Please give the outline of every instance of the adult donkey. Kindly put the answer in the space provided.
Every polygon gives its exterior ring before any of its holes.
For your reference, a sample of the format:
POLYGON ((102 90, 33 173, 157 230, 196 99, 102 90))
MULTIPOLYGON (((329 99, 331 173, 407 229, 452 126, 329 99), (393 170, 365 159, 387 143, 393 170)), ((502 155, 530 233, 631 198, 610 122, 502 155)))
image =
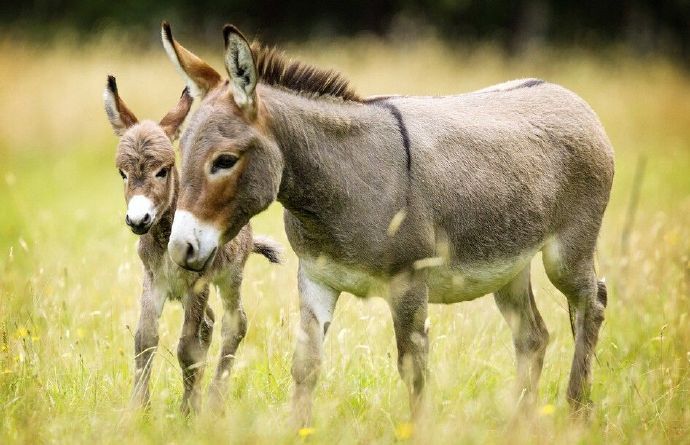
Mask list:
POLYGON ((593 256, 602 217, 608 201, 614 167, 612 147, 596 115, 582 99, 560 86, 533 79, 509 82, 469 94, 439 97, 388 97, 360 98, 339 74, 288 60, 274 49, 251 45, 233 25, 224 28, 226 79, 174 40, 169 25, 163 22, 162 40, 169 57, 203 100, 182 137, 181 193, 168 248, 173 261, 191 270, 198 269, 253 216, 277 199, 285 208, 285 225, 290 243, 299 258, 300 329, 293 364, 295 412, 302 423, 309 423, 312 394, 321 362, 322 346, 340 292, 384 296, 391 306, 398 350, 398 369, 408 387, 413 416, 419 409, 425 383, 428 348, 427 303, 458 303, 491 293, 512 330, 517 357, 518 386, 532 399, 536 391, 548 337, 530 288, 530 260, 541 250, 549 280, 565 294, 572 309, 576 345, 567 394, 574 409, 588 405, 591 363, 606 302, 606 288, 595 276, 593 256))

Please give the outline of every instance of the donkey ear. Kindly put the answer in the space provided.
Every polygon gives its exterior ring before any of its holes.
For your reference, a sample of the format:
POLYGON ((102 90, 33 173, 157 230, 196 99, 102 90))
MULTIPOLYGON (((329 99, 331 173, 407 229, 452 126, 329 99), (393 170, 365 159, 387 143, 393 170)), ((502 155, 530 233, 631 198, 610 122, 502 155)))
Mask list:
POLYGON ((179 129, 188 114, 193 102, 193 99, 189 92, 189 88, 185 87, 179 100, 176 106, 167 113, 161 120, 159 124, 164 131, 172 141, 176 140, 179 135, 179 129))
POLYGON ((170 25, 166 21, 162 22, 161 35, 163 46, 170 59, 184 77, 192 95, 195 97, 203 97, 213 88, 221 82, 221 75, 205 62, 179 44, 173 37, 170 25))
POLYGON ((233 89, 233 97, 235 102, 239 108, 251 115, 255 113, 256 109, 256 96, 257 72, 254 57, 249 44, 245 38, 235 26, 231 25, 225 25, 223 32, 225 43, 225 54, 224 58, 225 66, 232 83, 233 89))
POLYGON ((107 85, 103 95, 105 110, 112 127, 117 136, 122 136, 128 128, 136 124, 138 121, 136 117, 128 108, 119 96, 115 77, 110 74, 107 78, 107 85))

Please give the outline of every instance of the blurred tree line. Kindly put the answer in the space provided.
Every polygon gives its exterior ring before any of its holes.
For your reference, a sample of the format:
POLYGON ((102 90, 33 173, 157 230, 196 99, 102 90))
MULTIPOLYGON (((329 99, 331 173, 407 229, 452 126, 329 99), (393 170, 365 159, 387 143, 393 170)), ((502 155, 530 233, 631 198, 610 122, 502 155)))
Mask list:
POLYGON ((493 40, 513 52, 533 44, 542 44, 589 46, 610 43, 623 43, 642 53, 661 52, 686 59, 690 58, 690 0, 605 0, 593 1, 571 0, 332 0, 311 1, 299 0, 197 0, 192 2, 179 0, 35 0, 22 2, 5 2, 0 10, 0 22, 5 33, 19 33, 36 38, 48 38, 58 29, 70 29, 87 38, 103 28, 126 28, 131 31, 148 33, 157 28, 162 18, 168 19, 181 31, 194 34, 199 40, 217 41, 220 27, 226 22, 236 23, 250 35, 258 35, 267 40, 302 39, 312 37, 323 38, 369 33, 407 38, 433 29, 442 39, 493 40))

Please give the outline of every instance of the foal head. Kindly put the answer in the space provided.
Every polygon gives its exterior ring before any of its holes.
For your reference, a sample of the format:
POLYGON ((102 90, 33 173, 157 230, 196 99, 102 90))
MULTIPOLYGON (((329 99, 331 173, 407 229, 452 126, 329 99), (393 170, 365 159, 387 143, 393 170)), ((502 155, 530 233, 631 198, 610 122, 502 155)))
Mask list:
POLYGON ((186 79, 191 90, 203 99, 198 110, 194 114, 181 139, 181 188, 168 248, 171 258, 183 268, 199 271, 212 261, 218 247, 234 237, 250 218, 264 209, 277 197, 283 166, 282 155, 275 141, 266 128, 266 116, 260 105, 256 89, 258 76, 252 51, 245 38, 233 27, 227 26, 224 31, 226 49, 224 62, 231 80, 226 81, 211 67, 174 40, 169 25, 164 22, 162 32, 163 44, 170 58, 186 79))
POLYGON ((116 158, 116 166, 124 182, 124 193, 127 206, 125 221, 135 234, 145 234, 174 203, 177 185, 177 173, 175 169, 175 154, 172 143, 177 137, 179 128, 188 113, 193 100, 186 87, 177 105, 158 123, 146 120, 139 122, 119 96, 114 76, 108 76, 107 86, 103 94, 106 114, 116 135, 120 137, 116 158))

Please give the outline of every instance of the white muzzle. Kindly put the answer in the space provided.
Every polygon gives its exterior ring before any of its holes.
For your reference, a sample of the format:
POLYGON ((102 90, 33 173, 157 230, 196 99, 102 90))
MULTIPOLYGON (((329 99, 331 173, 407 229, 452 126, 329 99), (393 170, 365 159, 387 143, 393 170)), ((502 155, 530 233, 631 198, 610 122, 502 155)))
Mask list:
POLYGON ((186 269, 201 272, 212 262, 217 250, 220 241, 221 233, 218 229, 209 224, 202 222, 189 212, 184 210, 178 210, 175 214, 168 246, 168 251, 171 258, 177 264, 186 269))

